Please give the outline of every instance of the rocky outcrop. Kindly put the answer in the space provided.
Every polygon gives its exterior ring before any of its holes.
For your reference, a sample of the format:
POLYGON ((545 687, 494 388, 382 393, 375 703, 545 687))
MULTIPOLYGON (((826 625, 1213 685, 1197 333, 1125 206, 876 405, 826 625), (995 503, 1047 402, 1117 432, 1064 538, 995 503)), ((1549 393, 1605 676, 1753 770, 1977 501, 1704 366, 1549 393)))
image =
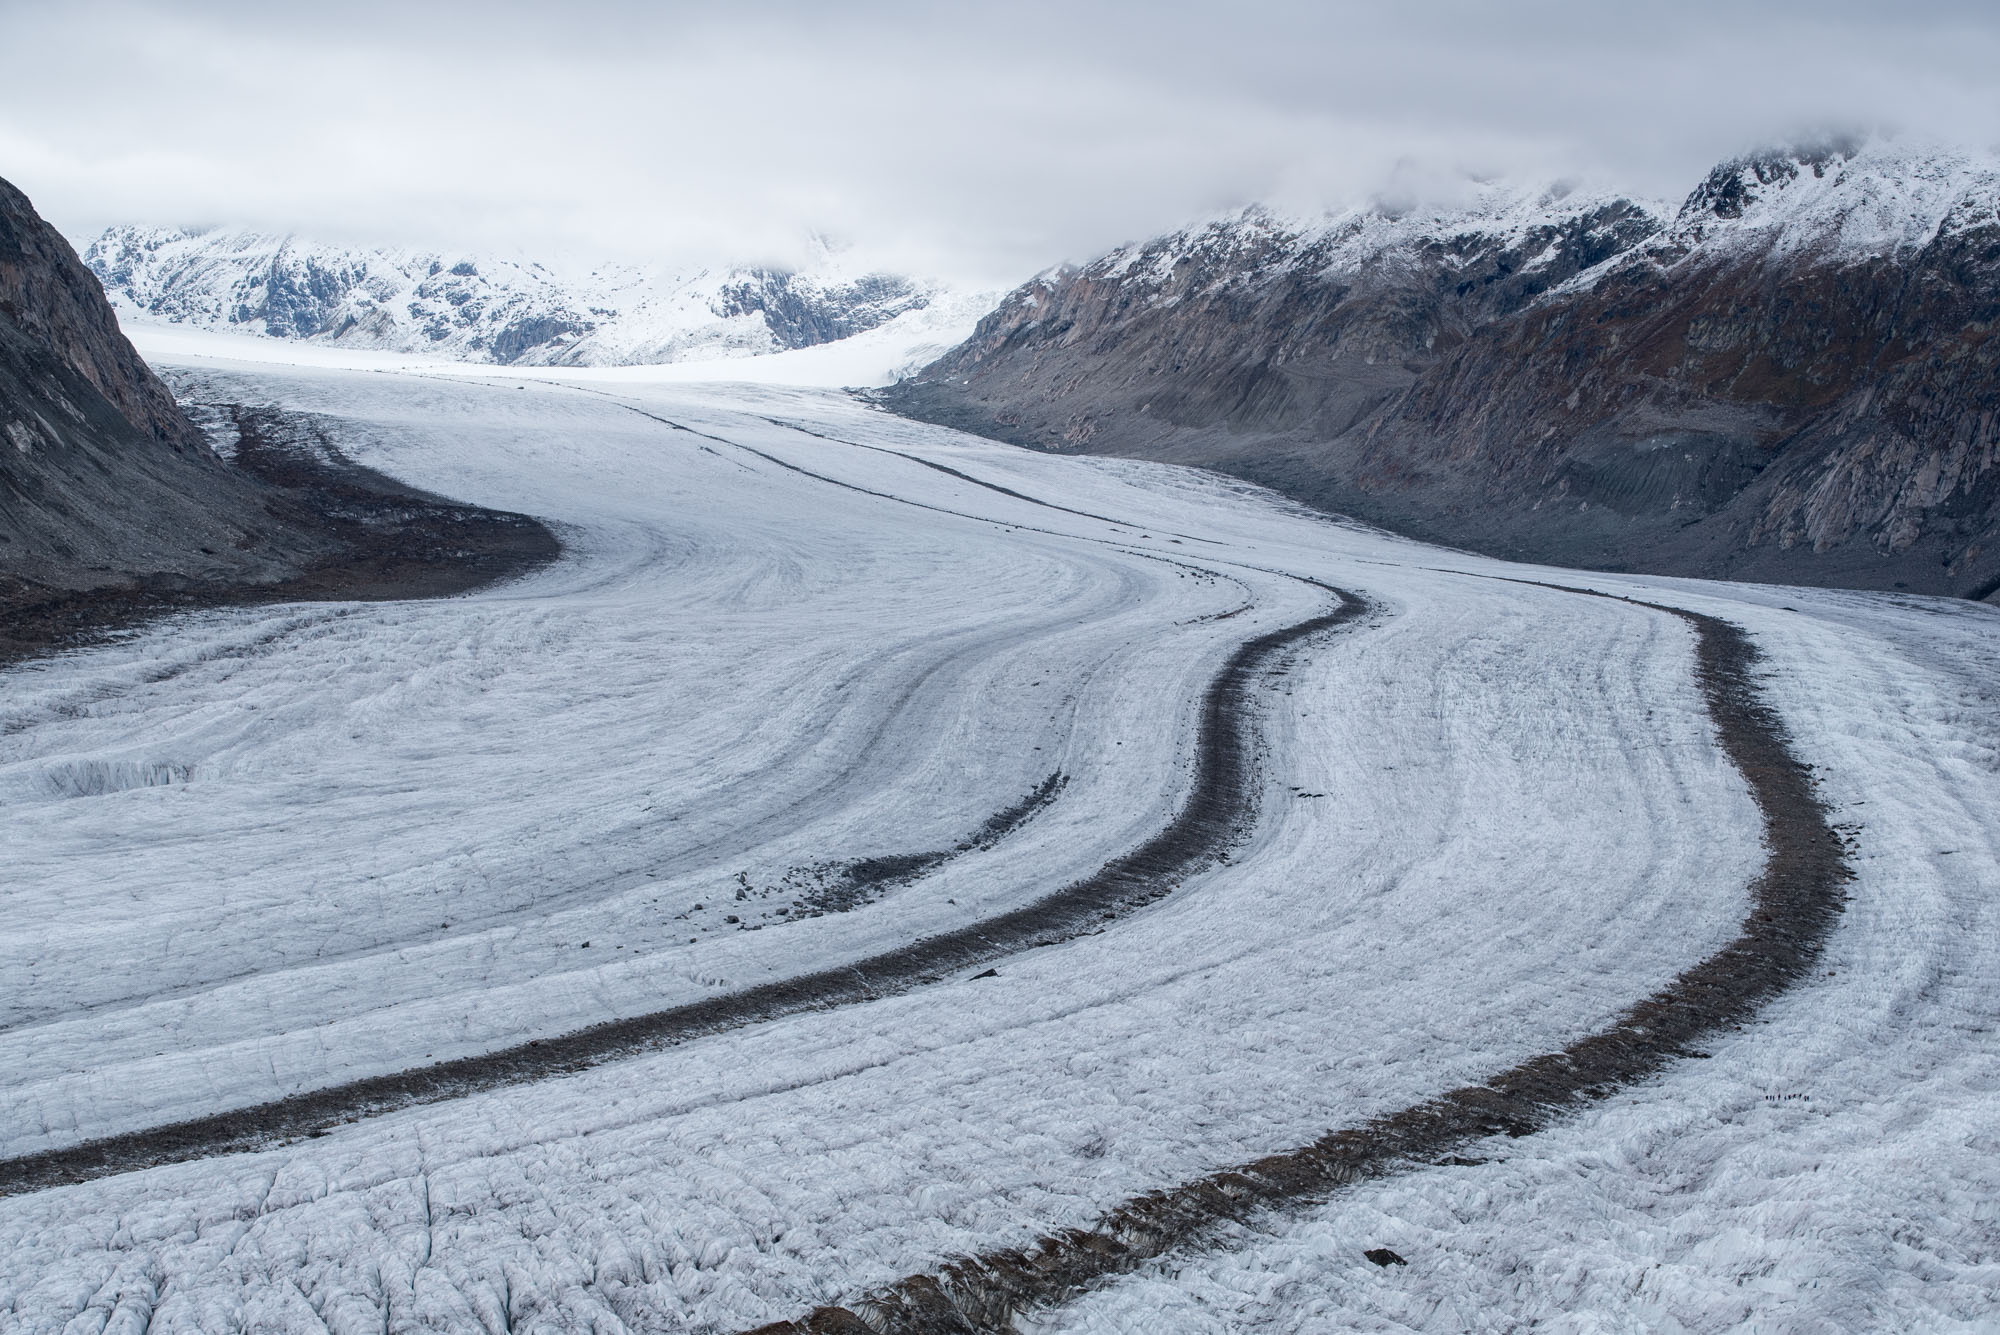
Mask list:
POLYGON ((0 316, 14 356, 38 355, 52 369, 81 378, 135 430, 178 449, 201 446, 201 438, 119 330, 98 283, 63 239, 38 217, 26 197, 9 183, 0 180, 0 316))
POLYGON ((1511 556, 1612 568, 1990 596, 2000 575, 2000 349, 1990 338, 2000 307, 2000 168, 1971 156, 1846 142, 1752 156, 1720 166, 1674 211, 1632 200, 1484 187, 1457 209, 1371 209, 1306 225, 1254 210, 1048 275, 1013 293, 961 347, 888 395, 899 410, 1041 447, 1134 455, 1211 466, 1273 486, 1305 501, 1439 541, 1511 556))
POLYGON ((927 306, 933 293, 909 279, 897 275, 874 274, 830 282, 780 271, 753 270, 723 286, 711 305, 723 317, 757 315, 766 323, 777 346, 786 349, 807 347, 841 340, 876 327, 901 314, 927 306))
POLYGON ((95 278, 17 189, 0 181, 0 601, 21 603, 46 593, 141 581, 274 580, 326 553, 328 545, 303 524, 272 511, 270 491, 220 460, 120 332, 95 278))
POLYGON ((0 180, 0 663, 170 608, 278 598, 390 597, 461 590, 548 558, 557 546, 540 524, 427 497, 345 462, 324 436, 259 412, 216 406, 239 446, 233 461, 218 456, 120 331, 97 280, 16 188, 0 180))

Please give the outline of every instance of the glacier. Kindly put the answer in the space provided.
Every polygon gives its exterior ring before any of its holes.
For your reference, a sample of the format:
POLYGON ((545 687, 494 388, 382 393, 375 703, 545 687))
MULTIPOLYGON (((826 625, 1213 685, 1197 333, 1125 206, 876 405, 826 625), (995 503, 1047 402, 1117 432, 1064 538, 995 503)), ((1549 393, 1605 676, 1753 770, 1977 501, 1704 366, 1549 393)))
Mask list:
POLYGON ((1037 1318, 1047 1330, 1600 1329, 1975 1328, 1995 1320, 1998 990, 1989 977, 2000 869, 1999 613, 1947 600, 1547 571, 1429 547, 1311 513, 1245 483, 1157 463, 1037 454, 889 416, 836 390, 684 380, 686 370, 514 371, 447 362, 339 368, 160 351, 134 332, 193 402, 251 402, 319 415, 357 460, 446 495, 541 516, 563 535, 566 558, 511 585, 441 602, 294 605, 186 615, 109 644, 9 670, 0 726, 9 933, 0 938, 0 1154, 21 1155, 728 992, 986 919, 1086 873, 1159 829, 1186 794, 1196 702, 1236 644, 1324 608, 1323 581, 1367 596, 1366 622, 1314 640, 1256 686, 1258 809, 1236 848, 1140 914, 899 996, 712 1034, 664 1051, 345 1125, 313 1138, 0 1200, 0 1330, 739 1330, 858 1294, 950 1256, 1024 1242, 1132 1196, 1430 1096, 1587 1033, 1733 936, 1762 856, 1757 812, 1697 699, 1687 628, 1652 609, 1543 586, 1562 583, 1698 610, 1744 625, 1766 654, 1764 687, 1855 841, 1853 898, 1816 977, 1710 1050, 1561 1124, 1262 1221, 1037 1318), (1008 833, 845 913, 797 914, 800 869, 951 845, 1056 773, 1062 790, 1008 833), (1381 1245, 1412 1261, 1383 1271, 1361 1255, 1381 1245))

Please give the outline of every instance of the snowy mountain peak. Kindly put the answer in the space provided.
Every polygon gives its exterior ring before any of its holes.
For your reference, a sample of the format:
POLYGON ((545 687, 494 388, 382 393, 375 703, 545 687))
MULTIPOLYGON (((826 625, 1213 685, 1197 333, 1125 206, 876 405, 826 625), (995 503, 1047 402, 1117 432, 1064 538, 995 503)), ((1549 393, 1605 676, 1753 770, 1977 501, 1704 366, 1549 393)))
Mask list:
POLYGON ((1823 180, 1829 167, 1837 168, 1858 153, 1859 143, 1847 137, 1784 149, 1769 149, 1749 154, 1717 165, 1703 182, 1692 191, 1680 210, 1678 221, 1687 222, 1706 216, 1726 220, 1738 220, 1759 201, 1780 192, 1804 172, 1823 180))
POLYGON ((1299 214, 1256 204, 1213 216, 1150 240, 1127 244, 1078 269, 1052 270, 1038 282, 1051 291, 1075 273, 1170 300, 1192 291, 1310 277, 1339 281, 1397 281, 1418 274, 1486 273, 1486 279, 1556 294, 1590 287, 1624 266, 1734 263, 1791 256, 1836 266, 1913 253, 1937 240, 2000 222, 2000 157, 1887 136, 1866 139, 1836 136, 1746 154, 1717 165, 1678 205, 1552 181, 1521 183, 1463 178, 1388 190, 1362 205, 1334 212, 1299 214))
MULTIPOLYGON (((1448 271, 1491 265, 1500 256, 1506 273, 1543 272, 1553 282, 1616 255, 1662 230, 1669 216, 1665 206, 1556 182, 1517 185, 1468 179, 1448 194, 1384 196, 1361 206, 1331 213, 1293 214, 1258 204, 1237 209, 1146 242, 1120 247, 1080 271, 1090 278, 1163 288, 1185 282, 1190 274, 1208 273, 1229 282, 1266 281, 1297 274, 1337 279, 1384 278, 1418 269, 1448 271)), ((1050 271, 1046 284, 1062 282, 1062 271, 1050 271)))
POLYGON ((852 272, 836 245, 815 237, 811 269, 797 272, 748 265, 669 271, 613 264, 564 274, 527 259, 382 248, 360 249, 238 229, 178 229, 127 225, 110 228, 89 245, 83 256, 119 309, 166 322, 292 339, 508 364, 626 365, 766 354, 844 339, 924 307, 944 292, 940 285, 893 274, 852 272))
POLYGON ((1732 253, 1811 254, 1835 263, 1850 263, 1910 253, 1967 227, 1991 223, 2000 204, 2000 161, 1989 154, 1883 136, 1865 140, 1843 137, 1746 155, 1719 165, 1687 196, 1664 243, 1682 252, 1699 249, 1721 257, 1732 253))

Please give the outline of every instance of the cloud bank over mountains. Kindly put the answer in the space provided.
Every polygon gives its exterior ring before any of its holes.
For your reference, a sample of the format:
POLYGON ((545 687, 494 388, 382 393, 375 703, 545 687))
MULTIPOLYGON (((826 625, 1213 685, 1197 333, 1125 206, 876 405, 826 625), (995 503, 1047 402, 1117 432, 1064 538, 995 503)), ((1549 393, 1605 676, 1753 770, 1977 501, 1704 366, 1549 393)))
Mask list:
POLYGON ((1554 0, 1502 7, 1436 0, 1409 6, 1298 3, 1002 6, 752 4, 716 11, 624 3, 395 6, 372 2, 288 12, 240 3, 32 6, 8 0, 6 22, 18 49, 36 53, 0 90, 0 162, 72 236, 119 222, 230 223, 366 243, 517 248, 536 255, 797 265, 813 231, 850 239, 864 265, 991 283, 1159 231, 1211 211, 1263 198, 1299 208, 1344 204, 1385 186, 1421 191, 1456 175, 1579 176, 1628 192, 1671 196, 1718 158, 1827 126, 1890 126, 1982 146, 2000 141, 2000 108, 1989 75, 2000 59, 2000 21, 1987 6, 1938 0, 1902 5, 1694 2, 1636 9, 1554 0))

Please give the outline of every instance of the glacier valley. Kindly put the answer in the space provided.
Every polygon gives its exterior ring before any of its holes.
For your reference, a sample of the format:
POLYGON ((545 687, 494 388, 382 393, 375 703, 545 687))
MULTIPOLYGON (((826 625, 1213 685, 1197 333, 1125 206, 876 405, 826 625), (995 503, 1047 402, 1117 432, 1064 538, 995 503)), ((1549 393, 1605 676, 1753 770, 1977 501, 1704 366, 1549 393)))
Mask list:
POLYGON ((1087 876, 1167 826, 1189 793, 1204 689, 1242 643, 1325 612, 1334 586, 1366 600, 1366 614, 1296 645, 1252 682, 1254 809, 1229 848, 1137 913, 880 999, 718 1030, 659 1050, 350 1122, 308 1137, 0 1198, 0 1331, 744 1330, 1096 1216, 1123 1200, 1413 1104, 1589 1034, 1735 937, 1764 855, 1759 814, 1700 701, 1689 629, 1650 601, 1741 625, 1764 655, 1758 683, 1853 845, 1850 901, 1811 977, 1705 1049, 1532 1137, 1507 1137, 1239 1227, 1034 1318, 1045 1331, 1988 1329, 2000 1318, 2000 989, 1989 963, 2000 938, 2000 610, 1955 600, 1544 570, 1428 546, 1315 514, 1249 484, 1159 462, 1038 454, 890 415, 843 391, 652 373, 207 356, 139 334, 184 398, 312 414, 356 460, 442 494, 539 517, 562 536, 564 558, 518 582, 439 602, 295 604, 184 615, 108 644, 8 669, 0 702, 0 795, 10 928, 0 939, 0 1157, 34 1155, 720 997, 987 922, 1087 876))

